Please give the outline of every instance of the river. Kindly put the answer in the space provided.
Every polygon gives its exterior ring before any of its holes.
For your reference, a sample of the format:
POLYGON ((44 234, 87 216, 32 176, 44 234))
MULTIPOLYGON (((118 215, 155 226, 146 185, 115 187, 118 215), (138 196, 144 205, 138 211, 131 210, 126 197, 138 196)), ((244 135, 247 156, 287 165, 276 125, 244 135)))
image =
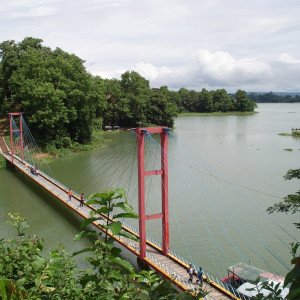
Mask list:
MULTIPOLYGON (((295 193, 299 188, 298 180, 284 181, 283 176, 288 169, 299 168, 300 140, 289 136, 282 136, 278 133, 290 133, 292 128, 300 128, 300 103, 295 104, 258 104, 257 113, 248 115, 213 115, 180 117, 176 118, 174 131, 175 141, 172 146, 174 152, 180 151, 176 148, 181 145, 205 163, 205 169, 212 173, 216 181, 229 184, 235 193, 245 195, 241 198, 252 201, 257 208, 262 211, 288 194, 295 193)), ((182 201, 170 203, 171 247, 185 257, 194 261, 216 275, 226 275, 224 267, 217 271, 215 265, 219 265, 220 259, 225 267, 240 261, 233 248, 241 248, 244 258, 262 269, 266 269, 256 257, 260 255, 259 246, 247 245, 250 238, 237 230, 239 220, 228 221, 220 209, 216 209, 217 217, 211 217, 212 210, 207 202, 198 202, 183 215, 182 201), (224 257, 218 254, 220 250, 226 253, 224 257), (233 244, 226 236, 235 239, 233 244), (219 243, 214 240, 218 235, 219 243), (201 218, 202 222, 196 223, 201 218)), ((58 242, 63 243, 68 251, 74 252, 93 243, 88 239, 74 242, 73 238, 79 232, 80 219, 57 201, 16 171, 10 169, 0 169, 1 237, 13 235, 12 228, 6 224, 8 212, 18 212, 29 221, 30 227, 29 233, 35 233, 45 239, 46 250, 53 249, 58 242)), ((78 192, 87 194, 100 191, 102 186, 102 179, 97 177, 99 156, 102 151, 89 152, 56 161, 49 166, 57 179, 78 192), (84 178, 80 175, 84 172, 84 178)), ((227 204, 229 217, 240 204, 240 210, 245 209, 241 218, 248 220, 248 224, 257 224, 256 231, 269 229, 269 218, 259 217, 259 222, 255 211, 247 211, 248 207, 240 199, 237 203, 228 195, 227 204)), ((259 236, 288 264, 290 257, 289 250, 272 235, 265 231, 259 236)), ((299 240, 299 234, 291 223, 300 218, 295 215, 275 214, 269 217, 299 240)), ((152 225, 148 228, 148 233, 158 239, 160 238, 160 226, 152 225)), ((112 135, 114 142, 123 141, 127 132, 112 135)), ((278 233, 285 243, 293 242, 293 238, 278 233)), ((136 183, 133 179, 130 187, 123 186, 134 194, 136 183)), ((192 200, 194 193, 186 190, 179 199, 184 199, 184 193, 192 200)), ((284 267, 278 266, 275 271, 284 276, 286 272, 284 267)), ((159 205, 154 205, 151 210, 158 212, 159 205)), ((122 156, 123 150, 118 153, 118 161, 122 156)), ((79 259, 79 265, 84 266, 85 262, 79 259)), ((101 177, 104 178, 108 172, 107 168, 101 177)), ((129 260, 134 261, 133 257, 126 254, 129 260)), ((215 195, 219 192, 214 190, 210 195, 215 195)), ((211 180, 206 182, 205 187, 211 184, 211 180)), ((192 158, 186 156, 187 161, 192 158)), ((192 166, 198 170, 196 164, 192 166)), ((189 164, 194 164, 194 160, 189 164)))

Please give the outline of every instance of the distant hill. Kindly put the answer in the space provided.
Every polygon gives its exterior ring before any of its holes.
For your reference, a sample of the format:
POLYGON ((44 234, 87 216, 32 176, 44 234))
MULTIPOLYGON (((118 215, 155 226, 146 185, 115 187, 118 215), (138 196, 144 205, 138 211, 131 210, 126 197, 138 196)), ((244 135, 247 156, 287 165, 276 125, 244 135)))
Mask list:
POLYGON ((260 92, 251 92, 247 93, 248 98, 252 100, 257 103, 291 103, 300 102, 300 92, 295 92, 291 93, 287 92, 270 92, 266 93, 260 92))

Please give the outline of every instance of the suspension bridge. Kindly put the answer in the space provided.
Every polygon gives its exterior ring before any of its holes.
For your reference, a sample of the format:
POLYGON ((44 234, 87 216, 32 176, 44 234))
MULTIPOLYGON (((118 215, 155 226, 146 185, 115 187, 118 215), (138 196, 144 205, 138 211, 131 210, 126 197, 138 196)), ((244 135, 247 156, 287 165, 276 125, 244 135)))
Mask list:
MULTIPOLYGON (((140 262, 145 263, 171 281, 183 291, 189 290, 196 294, 199 286, 195 281, 190 283, 187 269, 191 263, 195 270, 199 270, 199 265, 194 262, 187 240, 189 236, 183 234, 182 229, 186 223, 191 222, 190 227, 193 231, 189 234, 192 239, 200 238, 201 250, 218 270, 220 264, 222 271, 217 271, 217 275, 204 268, 204 286, 209 292, 205 299, 248 299, 247 293, 242 293, 235 289, 232 282, 221 279, 233 263, 216 238, 219 235, 225 236, 232 244, 230 252, 234 252, 233 257, 239 257, 240 261, 248 262, 247 257, 233 239, 232 235, 238 235, 243 248, 248 247, 253 251, 272 272, 272 279, 282 282, 282 277, 278 276, 274 266, 274 261, 289 271, 289 266, 277 253, 277 249, 264 243, 263 234, 259 233, 250 220, 233 216, 235 210, 241 215, 238 205, 230 210, 220 199, 219 192, 212 187, 213 192, 209 191, 212 182, 199 182, 195 175, 190 178, 184 174, 182 179, 169 180, 172 173, 182 173, 178 168, 182 161, 169 153, 169 139, 173 138, 171 131, 167 128, 160 127, 156 128, 138 128, 127 135, 126 140, 130 146, 123 146, 118 150, 119 154, 111 158, 109 150, 98 160, 99 164, 92 163, 88 168, 93 176, 78 179, 82 184, 80 188, 84 188, 96 181, 104 187, 110 186, 126 187, 126 181, 131 183, 127 188, 128 194, 128 199, 138 203, 138 209, 139 219, 137 224, 130 224, 121 219, 123 230, 132 234, 138 238, 139 243, 123 236, 110 234, 117 242, 138 257, 140 262), (189 258, 185 258, 172 248, 177 246, 172 242, 174 237, 182 236, 184 247, 189 258), (161 231, 161 243, 146 234, 147 222, 152 225, 155 235, 159 238, 157 232, 161 231), (229 232, 226 228, 225 214, 238 225, 229 232), (181 224, 173 209, 179 206, 182 214, 186 214, 187 218, 181 224), (215 228, 211 229, 207 222, 207 218, 213 218, 215 228), (193 192, 193 182, 202 188, 201 192, 193 192), (194 212, 202 223, 201 228, 193 219, 194 212), (196 203, 199 197, 204 199, 200 208, 196 203), (185 186, 183 194, 175 188, 185 186), (175 161, 175 169, 171 168, 170 161, 175 161), (107 175, 99 176, 100 170, 107 175), (152 222, 160 219, 159 225, 152 222), (156 206, 152 201, 156 198, 156 206), (268 255, 273 261, 267 260, 268 255), (172 233, 177 226, 177 232, 172 233), (223 267, 225 261, 228 267, 223 267), (267 254, 262 254, 263 249, 267 254), (178 200, 173 202, 173 198, 178 200)), ((21 113, 9 113, 10 127, 10 147, 6 144, 3 131, 0 136, 0 147, 2 154, 6 160, 84 219, 89 218, 90 214, 95 208, 91 205, 80 206, 80 195, 74 191, 71 198, 68 194, 69 188, 55 178, 48 164, 39 165, 38 175, 34 171, 36 163, 35 158, 40 151, 21 113)), ((223 186, 221 194, 225 193, 224 184, 229 185, 229 193, 232 193, 233 186, 222 177, 213 173, 206 164, 202 171, 193 164, 188 166, 190 170, 194 170, 196 174, 201 172, 206 176, 212 178, 223 186)), ((107 215, 102 215, 103 221, 92 222, 94 226, 101 230, 101 223, 106 223, 107 215)), ((279 233, 275 231, 274 236, 288 249, 287 244, 279 233)), ((271 224, 277 227, 291 238, 297 240, 290 235, 278 224, 271 224)), ((254 220, 259 221, 261 216, 256 215, 254 220)), ((108 222, 115 222, 110 218, 108 222)), ((264 212, 259 213, 265 216, 264 212)), ((235 273, 233 269, 233 279, 235 273)))

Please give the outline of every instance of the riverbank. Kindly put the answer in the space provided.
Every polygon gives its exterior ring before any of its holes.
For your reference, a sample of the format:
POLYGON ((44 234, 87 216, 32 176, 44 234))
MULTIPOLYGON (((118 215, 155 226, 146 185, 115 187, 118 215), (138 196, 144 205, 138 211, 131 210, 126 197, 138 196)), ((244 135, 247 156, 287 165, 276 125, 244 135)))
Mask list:
POLYGON ((208 113, 192 112, 188 112, 178 113, 178 117, 187 116, 208 116, 213 115, 211 116, 220 115, 249 115, 253 114, 258 113, 257 111, 251 112, 241 112, 234 111, 230 112, 214 112, 208 113))
MULTIPOLYGON (((83 152, 99 150, 108 147, 112 141, 112 139, 115 135, 119 134, 119 131, 103 131, 98 129, 94 129, 92 133, 91 141, 86 144, 73 143, 67 148, 57 148, 52 145, 47 146, 43 149, 41 149, 41 152, 35 155, 35 159, 37 163, 41 164, 53 162, 56 159, 69 157, 77 154, 83 152)), ((8 128, 7 127, 7 120, 4 118, 0 120, 0 131, 6 142, 10 147, 10 140, 9 131, 4 129, 8 128)), ((6 166, 4 157, 0 156, 0 168, 4 168, 6 166)))

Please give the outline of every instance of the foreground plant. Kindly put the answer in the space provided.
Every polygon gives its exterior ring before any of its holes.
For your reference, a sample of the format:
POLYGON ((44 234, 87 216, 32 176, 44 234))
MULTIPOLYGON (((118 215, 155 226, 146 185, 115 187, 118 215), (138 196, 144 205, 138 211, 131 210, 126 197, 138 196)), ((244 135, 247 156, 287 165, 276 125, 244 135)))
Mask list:
MULTIPOLYGON (((117 189, 91 195, 88 205, 96 202, 99 206, 88 221, 84 221, 82 225, 83 230, 75 239, 91 235, 98 235, 93 246, 70 255, 65 250, 61 243, 52 251, 48 253, 48 256, 43 253, 44 241, 35 235, 31 237, 25 234, 28 224, 26 220, 17 214, 9 214, 11 221, 9 222, 16 230, 16 238, 12 240, 0 238, 0 299, 120 299, 194 299, 191 294, 187 293, 178 294, 177 290, 171 286, 171 283, 163 279, 153 271, 142 271, 138 274, 132 265, 121 257, 121 250, 114 246, 113 240, 109 236, 109 232, 120 235, 121 231, 119 221, 102 223, 104 238, 97 232, 88 230, 87 226, 92 223, 99 213, 105 213, 110 217, 118 218, 125 217, 137 217, 132 208, 127 202, 124 189, 117 189), (89 251, 93 254, 85 258, 90 264, 89 268, 80 271, 72 256, 89 251), (116 209, 122 211, 116 214, 116 209)), ((198 299, 204 295, 199 292, 198 299)))

